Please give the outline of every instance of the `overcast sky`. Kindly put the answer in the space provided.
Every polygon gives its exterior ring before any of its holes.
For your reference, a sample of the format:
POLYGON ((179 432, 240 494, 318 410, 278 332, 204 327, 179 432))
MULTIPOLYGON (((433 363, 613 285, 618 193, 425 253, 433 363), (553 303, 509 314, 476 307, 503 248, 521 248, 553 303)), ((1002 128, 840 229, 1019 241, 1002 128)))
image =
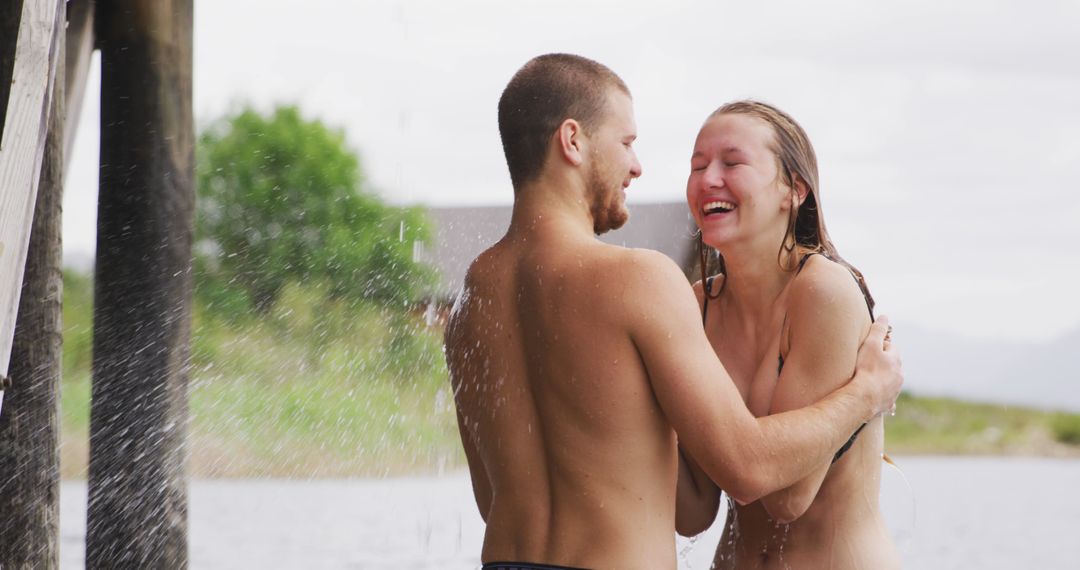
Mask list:
MULTIPOLYGON (((636 146, 645 174, 629 188, 630 203, 683 200, 691 144, 702 121, 717 105, 748 96, 771 102, 792 114, 808 131, 820 159, 823 210, 840 252, 864 271, 882 310, 898 321, 971 336, 1043 340, 1080 328, 1080 252, 1080 3, 969 0, 948 3, 920 0, 901 3, 664 1, 644 7, 622 1, 533 1, 309 0, 302 5, 281 0, 196 2, 194 82, 196 123, 201 126, 247 102, 265 110, 278 103, 297 103, 306 115, 344 129, 349 144, 360 153, 370 187, 394 202, 438 205, 510 203, 511 192, 495 121, 499 93, 516 69, 532 56, 551 51, 575 52, 603 62, 622 76, 633 92, 640 136, 636 146)), ((89 85, 65 193, 65 256, 72 264, 91 258, 94 246, 99 83, 95 74, 89 85)))

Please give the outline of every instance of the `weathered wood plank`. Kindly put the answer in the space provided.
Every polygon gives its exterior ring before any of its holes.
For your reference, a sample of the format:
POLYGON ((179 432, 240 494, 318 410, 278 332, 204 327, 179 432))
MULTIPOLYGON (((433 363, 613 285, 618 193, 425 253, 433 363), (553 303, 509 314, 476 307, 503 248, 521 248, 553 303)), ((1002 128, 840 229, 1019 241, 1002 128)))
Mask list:
MULTIPOLYGON (((59 445, 58 405, 61 371, 61 305, 63 284, 61 270, 61 209, 63 182, 64 76, 64 58, 59 57, 51 102, 48 130, 13 342, 10 371, 15 381, 7 394, 7 405, 0 417, 0 514, 0 568, 56 569, 59 564, 59 445)), ((62 46, 65 35, 58 34, 62 46)))
POLYGON ((48 125, 48 116, 62 21, 64 0, 24 0, 12 72, 11 87, 0 146, 0 375, 7 375, 24 267, 48 125))
POLYGON ((6 117, 6 112, 11 86, 11 80, 16 44, 22 13, 22 0, 9 0, 0 4, 0 144, 2 144, 2 133, 6 117))

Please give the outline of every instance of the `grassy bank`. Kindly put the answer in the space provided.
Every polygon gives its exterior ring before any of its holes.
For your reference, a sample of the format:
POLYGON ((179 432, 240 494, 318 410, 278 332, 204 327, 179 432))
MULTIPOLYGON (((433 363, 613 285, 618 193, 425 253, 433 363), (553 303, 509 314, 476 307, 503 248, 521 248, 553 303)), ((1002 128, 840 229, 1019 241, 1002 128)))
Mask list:
MULTIPOLYGON (((323 301, 322 291, 288 288, 272 314, 231 322, 216 318, 206 307, 197 307, 193 327, 193 355, 190 376, 190 472, 197 477, 331 477, 429 472, 463 465, 438 333, 427 326, 422 316, 376 306, 323 301)), ((87 278, 65 275, 65 373, 62 388, 62 470, 65 477, 85 477, 87 459, 90 393, 91 286, 87 278)))
POLYGON ((993 454, 1019 455, 1080 456, 1080 415, 1048 412, 1021 407, 965 402, 947 398, 917 397, 903 393, 898 403, 896 416, 886 419, 886 449, 893 454, 993 454))
MULTIPOLYGON (((218 319, 210 308, 196 307, 193 331, 193 362, 190 374, 190 473, 196 477, 332 477, 430 472, 463 466, 438 330, 427 326, 422 316, 374 306, 325 302, 321 291, 291 287, 271 314, 234 321, 218 319)), ((904 395, 899 403, 897 415, 887 420, 887 451, 896 453, 1080 455, 1080 416, 904 395)), ((87 277, 65 274, 64 380, 62 387, 62 470, 65 477, 85 477, 88 446, 91 340, 91 284, 87 277)))

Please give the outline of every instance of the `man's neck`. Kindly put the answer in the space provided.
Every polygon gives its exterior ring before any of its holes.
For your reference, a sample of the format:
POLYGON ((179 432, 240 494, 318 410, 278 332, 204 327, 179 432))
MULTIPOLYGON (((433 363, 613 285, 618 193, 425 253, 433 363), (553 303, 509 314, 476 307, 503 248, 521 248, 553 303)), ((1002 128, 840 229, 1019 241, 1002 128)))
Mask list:
POLYGON ((555 180, 542 177, 534 182, 524 185, 516 191, 510 227, 507 233, 508 237, 531 235, 553 231, 568 236, 593 236, 594 221, 588 204, 584 196, 584 187, 572 180, 555 180))

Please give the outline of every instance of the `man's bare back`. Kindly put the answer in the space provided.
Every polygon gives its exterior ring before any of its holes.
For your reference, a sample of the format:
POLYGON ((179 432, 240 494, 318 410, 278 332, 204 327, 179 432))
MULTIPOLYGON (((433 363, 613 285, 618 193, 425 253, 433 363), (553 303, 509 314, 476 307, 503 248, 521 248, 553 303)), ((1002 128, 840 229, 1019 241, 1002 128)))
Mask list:
POLYGON ((591 239, 560 236, 557 227, 535 227, 532 232, 509 235, 477 259, 469 271, 464 293, 448 327, 446 341, 462 429, 475 446, 469 463, 474 473, 486 472, 490 480, 473 482, 489 530, 482 553, 485 560, 555 560, 597 568, 662 568, 670 564, 675 511, 676 438, 653 394, 643 365, 626 329, 628 309, 615 281, 636 253, 591 239))

